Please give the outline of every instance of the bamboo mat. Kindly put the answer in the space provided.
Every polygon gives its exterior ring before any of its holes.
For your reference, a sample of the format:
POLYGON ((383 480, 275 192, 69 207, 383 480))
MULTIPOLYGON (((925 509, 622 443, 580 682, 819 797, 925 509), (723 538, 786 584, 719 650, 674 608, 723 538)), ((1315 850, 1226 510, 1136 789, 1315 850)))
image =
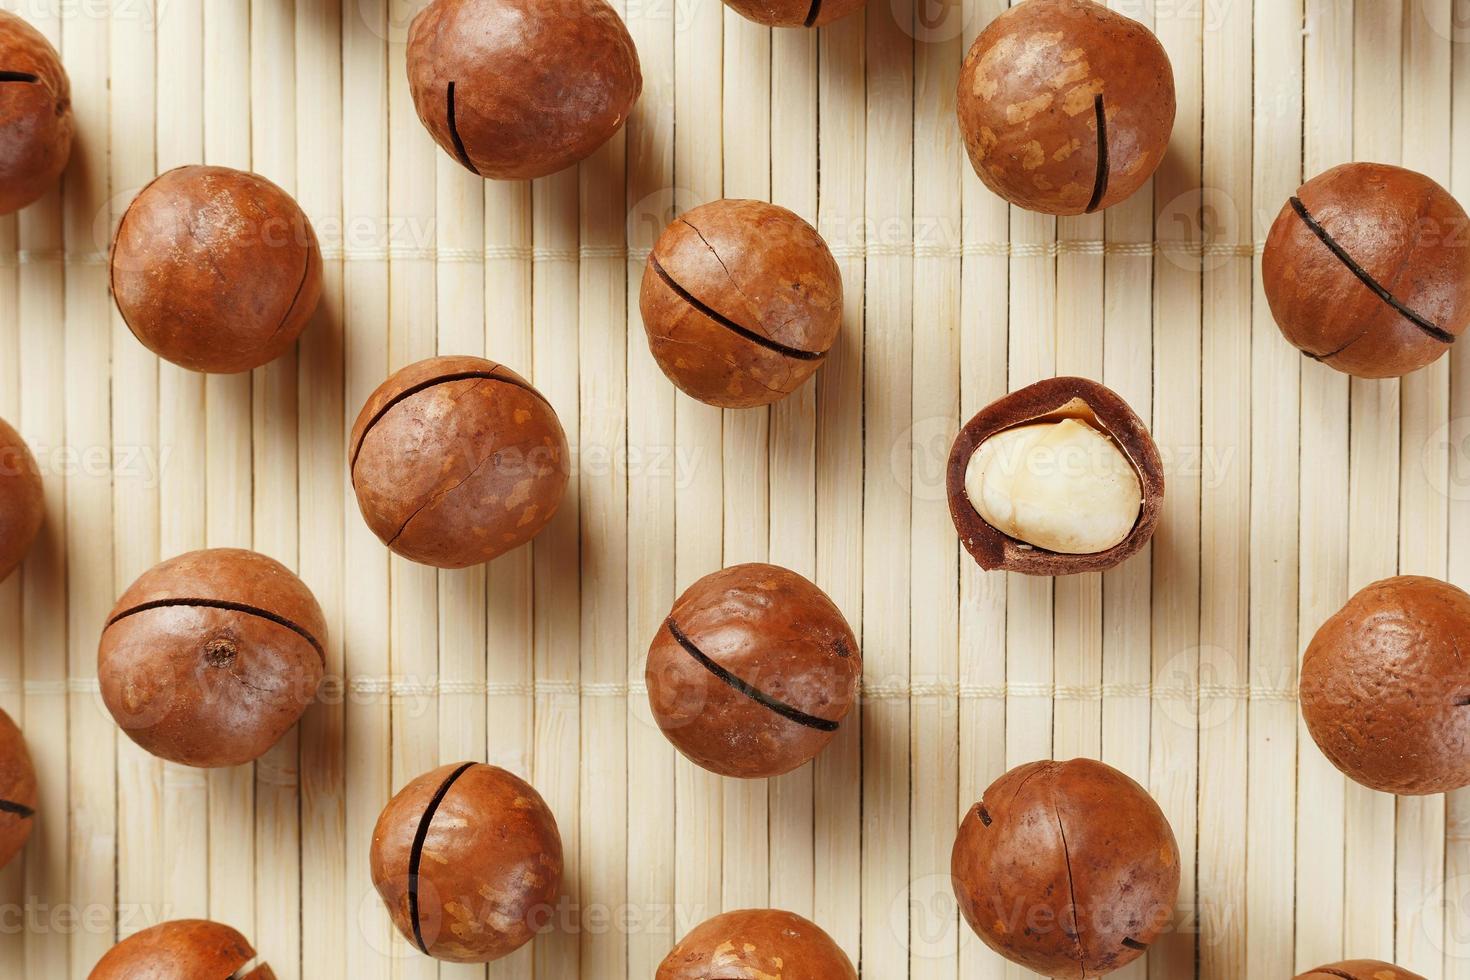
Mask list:
POLYGON ((1430 978, 1470 977, 1470 794, 1397 800, 1345 783, 1305 736, 1293 698, 1298 651, 1356 587, 1399 570, 1470 582, 1470 351, 1399 382, 1358 382, 1302 358, 1279 337, 1261 293, 1254 246, 1301 177, 1353 158, 1405 163, 1470 196, 1470 4, 1452 0, 1114 0, 1157 29, 1176 66, 1180 110, 1171 153, 1150 189, 1104 215, 1057 220, 1007 208, 969 172, 952 112, 962 51, 1003 0, 871 0, 867 13, 818 32, 761 30, 709 0, 619 0, 641 53, 646 89, 627 131, 581 167, 528 185, 478 181, 433 146, 414 114, 404 74, 405 0, 3 0, 55 39, 71 74, 80 139, 62 191, 0 224, 0 415, 19 425, 47 473, 48 526, 23 570, 0 587, 0 704, 22 723, 42 781, 41 816, 26 856, 0 875, 0 977, 82 977, 112 941, 166 918, 206 915, 236 925, 289 978, 649 978, 677 935, 723 908, 776 905, 816 918, 876 980, 1019 977, 958 923, 946 871, 958 816, 1007 767, 1044 757, 1098 756, 1139 778, 1165 806, 1186 860, 1178 927, 1121 977, 1277 979, 1344 955, 1391 959, 1430 978), (249 545, 298 568, 328 611, 330 683, 298 729, 252 768, 206 772, 159 763, 119 736, 96 691, 96 640, 113 599, 141 570, 184 549, 249 545), (558 409, 579 457, 572 495, 536 544, 482 568, 450 574, 391 559, 360 519, 347 482, 343 433, 389 369, 438 352, 486 354, 528 374, 558 409), (722 782, 679 759, 651 722, 641 682, 643 653, 678 590, 725 562, 772 560, 814 578, 842 607, 864 641, 866 697, 842 736, 814 765, 771 783, 722 782), (247 377, 203 377, 160 362, 132 339, 109 301, 104 253, 111 222, 156 171, 198 161, 258 170, 298 196, 326 246, 326 296, 298 351, 247 377), (1060 372, 1103 379, 1149 419, 1170 466, 1165 519, 1150 551, 1113 572, 1054 581, 984 574, 959 550, 942 493, 943 462, 959 422, 1005 391, 1060 372), (838 256, 848 289, 844 335, 816 381, 770 411, 720 412, 676 395, 649 357, 635 302, 646 250, 675 211, 721 196, 767 197, 815 220, 838 256), (366 865, 371 827, 389 794, 423 769, 482 758, 529 776, 555 809, 568 850, 567 900, 554 933, 491 968, 440 966, 408 950, 379 906, 366 865))

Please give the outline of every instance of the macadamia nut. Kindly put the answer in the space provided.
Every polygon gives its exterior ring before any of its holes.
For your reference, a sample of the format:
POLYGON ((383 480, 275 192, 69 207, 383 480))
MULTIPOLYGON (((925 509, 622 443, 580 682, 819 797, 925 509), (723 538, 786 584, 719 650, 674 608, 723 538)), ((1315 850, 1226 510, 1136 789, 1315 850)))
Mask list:
POLYGON ((1142 505, 1142 490, 1136 471, 1111 439, 1079 420, 1067 418, 1058 422, 1018 427, 993 436, 971 457, 966 476, 966 490, 984 520, 1010 536, 1059 554, 1089 554, 1105 551, 1124 541, 1136 522, 1142 505))
POLYGON ((1321 966, 1298 976, 1295 980, 1426 980, 1420 975, 1382 961, 1374 960, 1351 960, 1321 966))
POLYGON ((791 27, 820 27, 856 12, 865 6, 866 0, 725 0, 726 5, 748 19, 768 26, 791 27))
POLYGON ((858 980, 851 960, 827 933, 809 920, 790 912, 768 909, 731 911, 707 920, 689 932, 661 963, 653 980, 711 980, 715 978, 748 978, 752 980, 858 980))
POLYGON ((0 869, 8 864, 20 851, 28 840, 32 830, 38 798, 38 788, 35 771, 22 733, 7 713, 0 709, 0 869))
POLYGON ((21 435, 5 421, 0 418, 0 582, 8 577, 24 559, 40 530, 44 517, 44 491, 42 479, 35 459, 21 435))
POLYGON ((70 97, 68 77, 56 50, 40 32, 15 14, 0 9, 0 214, 12 213, 39 199, 57 182, 68 161, 73 140, 74 118, 70 97))
POLYGON ((206 920, 173 920, 142 930, 112 947, 93 968, 88 980, 201 980, 205 978, 224 978, 234 980, 275 980, 275 974, 267 964, 255 964, 256 952, 242 934, 229 926, 206 920))

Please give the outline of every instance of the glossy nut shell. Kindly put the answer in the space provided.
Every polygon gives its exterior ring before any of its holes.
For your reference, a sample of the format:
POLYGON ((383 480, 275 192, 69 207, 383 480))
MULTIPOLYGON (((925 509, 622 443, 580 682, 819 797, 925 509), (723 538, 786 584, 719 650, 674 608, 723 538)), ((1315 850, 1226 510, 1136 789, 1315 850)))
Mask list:
POLYGON ((207 978, 250 980, 274 980, 276 974, 265 964, 240 972, 256 958, 256 952, 241 934, 229 926, 206 920, 173 920, 141 931, 112 947, 90 972, 89 980, 201 980, 207 978))
POLYGON ((1081 759, 1063 763, 1039 762, 1015 768, 993 783, 964 819, 951 856, 954 887, 964 917, 989 947, 1009 960, 1043 975, 1061 978, 1098 977, 1137 959, 1169 922, 1180 883, 1180 856, 1172 830, 1155 801, 1129 777, 1099 762, 1081 759))
POLYGON ((952 518, 963 545, 982 568, 1042 576, 1056 576, 1101 571, 1117 566, 1142 550, 1155 533, 1163 505, 1165 482, 1162 458, 1145 424, 1121 397, 1102 384, 1083 378, 1065 377, 1044 380, 998 399, 967 422, 953 444, 946 471, 946 489, 952 518), (969 498, 965 483, 971 457, 993 436, 1018 426, 1066 419, 1079 418, 1109 437, 1137 471, 1143 500, 1138 521, 1124 540, 1106 551, 1089 554, 1057 554, 1012 538, 986 522, 969 498))
POLYGON ((439 357, 411 364, 391 376, 370 397, 358 416, 351 438, 350 463, 353 484, 364 521, 389 548, 412 561, 444 568, 457 568, 484 563, 529 541, 551 521, 563 498, 570 476, 569 449, 555 410, 528 381, 502 365, 476 357, 439 357))
POLYGON ((313 595, 295 574, 265 555, 238 549, 215 549, 186 553, 146 571, 119 599, 101 636, 98 670, 103 701, 125 733, 150 753, 173 762, 200 767, 221 767, 245 764, 266 753, 298 720, 315 696, 324 670, 325 618, 313 595))
POLYGON ((34 768, 21 731, 7 713, 0 709, 0 867, 8 865, 23 848, 31 833, 38 799, 38 788, 34 768))
POLYGON ((1299 975, 1295 980, 1426 980, 1420 975, 1382 961, 1372 960, 1351 960, 1325 965, 1299 975))
POLYGON ((21 563, 38 535, 44 519, 44 494, 42 480, 35 460, 24 440, 7 422, 0 418, 0 582, 8 577, 21 563))
POLYGON ((316 236, 306 215, 288 194, 260 175, 221 167, 187 166, 168 171, 146 186, 123 213, 111 249, 111 285, 117 307, 134 336, 152 352, 187 369, 213 373, 236 373, 262 366, 287 352, 310 321, 322 290, 322 261, 316 236))
POLYGON ((725 0, 726 5, 748 19, 764 25, 783 27, 820 27, 852 14, 864 8, 867 0, 725 0))
POLYGON ((1172 66, 1160 42, 1144 25, 1091 0, 1025 0, 1000 15, 976 39, 963 64, 956 98, 962 136, 976 173, 997 195, 1025 209, 1057 215, 1074 215, 1109 208, 1137 192, 1157 170, 1167 150, 1177 110, 1172 66))
POLYGON ((1267 239, 1262 268, 1265 294, 1284 337, 1309 357, 1363 379, 1397 377, 1426 366, 1445 354, 1470 323, 1470 219, 1452 195, 1427 176, 1397 167, 1358 162, 1334 168, 1306 183, 1283 207, 1267 239))
POLYGON ((817 231, 791 211, 760 201, 720 200, 689 211, 666 227, 649 257, 641 287, 640 306, 652 354, 667 377, 685 393, 708 404, 729 408, 745 408, 774 403, 794 391, 820 367, 840 333, 842 317, 842 280, 835 259, 817 231))
POLYGON ((436 0, 416 16, 408 35, 407 66, 410 89, 420 119, 441 148, 474 173, 494 179, 528 179, 552 174, 587 158, 622 128, 642 90, 642 78, 636 49, 623 21, 605 0, 436 0))
POLYGON ((423 952, 442 960, 465 963, 492 962, 520 948, 551 923, 558 899, 563 863, 562 845, 553 814, 531 785, 503 769, 484 764, 462 763, 438 768, 413 779, 387 804, 375 827, 371 852, 371 877, 401 935, 423 952))
POLYGON ((41 33, 15 14, 0 9, 0 214, 12 213, 42 197, 58 181, 68 161, 73 140, 74 118, 70 100, 69 81, 57 51, 41 33))
POLYGON ((1426 577, 1402 576, 1373 583, 1356 594, 1318 630, 1303 656, 1300 679, 1300 705, 1308 730, 1326 757, 1351 778, 1370 788, 1403 795, 1439 793, 1470 785, 1470 680, 1463 657, 1465 638, 1470 632, 1470 595, 1448 583, 1426 577))
POLYGON ((688 759, 715 773, 742 778, 762 778, 784 774, 811 760, 831 741, 855 700, 863 663, 855 636, 835 604, 816 586, 792 571, 765 563, 733 566, 700 579, 679 598, 650 647, 645 674, 652 712, 661 730, 688 759))
POLYGON ((671 951, 658 968, 654 980, 709 980, 716 977, 731 980, 857 980, 857 974, 848 956, 820 927, 795 913, 766 909, 734 911, 713 917, 695 928, 671 951))

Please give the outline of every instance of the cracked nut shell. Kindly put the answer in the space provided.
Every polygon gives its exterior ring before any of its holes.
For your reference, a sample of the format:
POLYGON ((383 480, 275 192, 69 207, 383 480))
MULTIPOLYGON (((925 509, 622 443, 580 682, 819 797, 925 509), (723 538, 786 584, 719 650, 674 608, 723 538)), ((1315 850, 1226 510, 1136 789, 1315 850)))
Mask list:
POLYGON ((840 334, 843 300, 841 274, 828 246, 813 227, 789 210, 759 201, 725 199, 690 210, 665 228, 648 259, 641 287, 640 307, 652 354, 667 377, 685 393, 705 403, 726 408, 754 407, 779 401, 800 386, 819 368, 840 334))
POLYGON ((416 948, 437 959, 463 963, 489 962, 504 957, 527 943, 548 925, 558 898, 563 865, 562 843, 553 814, 533 787, 508 771, 486 764, 462 763, 437 768, 412 780, 390 800, 375 826, 371 851, 371 875, 396 927, 416 948))
POLYGON ((256 957, 256 953, 244 936, 229 926, 206 920, 176 920, 165 922, 137 933, 112 947, 90 972, 89 980, 198 980, 202 978, 226 978, 242 980, 276 980, 269 965, 261 964, 246 972, 242 972, 256 957))
POLYGON ((716 977, 738 980, 857 980, 857 974, 850 959, 828 934, 812 922, 796 914, 779 910, 762 909, 730 912, 710 918, 689 932, 661 963, 653 980, 705 980, 716 977))
POLYGON ((1146 426, 1126 402, 1111 389, 1085 378, 1061 377, 1042 381, 1002 397, 981 411, 962 428, 952 448, 947 466, 946 487, 952 518, 964 546, 983 568, 1043 576, 1057 576, 1105 570, 1116 566, 1140 551, 1154 535, 1162 508, 1165 488, 1162 458, 1146 426), (1136 524, 1124 540, 1105 551, 1088 554, 1065 554, 1052 552, 1009 537, 983 519, 966 491, 966 477, 971 457, 993 436, 1023 425, 1067 419, 1080 419, 1109 437, 1136 470, 1142 492, 1142 507, 1136 524))
POLYGON ((196 767, 223 767, 244 764, 262 756, 294 725, 314 698, 324 670, 325 619, 318 603, 305 584, 283 565, 259 553, 237 549, 212 549, 187 553, 154 566, 129 587, 111 612, 99 646, 98 674, 103 700, 122 730, 146 751, 167 760, 196 767))
POLYGON ((866 0, 724 0, 726 5, 748 19, 764 25, 780 27, 821 27, 865 8, 866 0))
POLYGON ((0 709, 0 868, 8 865, 23 848, 31 833, 38 799, 38 789, 34 768, 22 733, 8 714, 0 709))
POLYGON ((39 199, 58 181, 68 161, 73 140, 74 124, 68 76, 55 49, 39 31, 15 14, 0 9, 0 214, 12 213, 39 199))
POLYGON ((1350 960, 1319 967, 1298 976, 1295 980, 1426 980, 1422 976, 1385 962, 1376 960, 1350 960))
POLYGON ((35 460, 24 440, 7 422, 0 418, 0 582, 8 577, 24 559, 40 530, 44 517, 44 493, 42 480, 35 460))
POLYGON ((962 66, 956 105, 962 134, 974 170, 989 188, 1007 201, 1029 210, 1058 215, 1090 213, 1113 206, 1137 192, 1155 172, 1166 154, 1176 115, 1173 69, 1161 43, 1144 25, 1091 0, 1026 0, 997 17, 975 40, 962 66))
POLYGON ((700 579, 679 597, 648 651, 646 678, 650 707, 659 727, 681 753, 710 772, 741 778, 766 778, 790 772, 814 758, 833 738, 855 700, 863 665, 857 641, 839 609, 819 588, 793 571, 769 564, 746 564, 729 567, 700 579))
POLYGON ((1470 221, 1456 199, 1429 177, 1399 167, 1355 162, 1329 170, 1303 185, 1282 209, 1267 238, 1262 267, 1264 290, 1274 317, 1285 338, 1309 357, 1349 374, 1369 379, 1398 377, 1438 360, 1470 323, 1470 221))
POLYGON ((1045 976, 1064 978, 1098 977, 1137 959, 1169 922, 1180 884, 1180 857, 1174 834, 1156 802, 1132 778, 1102 763, 1079 758, 1068 762, 1038 762, 1015 768, 995 781, 962 821, 952 855, 952 877, 961 912, 988 947, 1012 961, 1045 976))
POLYGON ((1316 632, 1304 655, 1300 675, 1300 705, 1309 732, 1326 757, 1350 778, 1373 789, 1403 795, 1442 793, 1470 785, 1470 679, 1466 675, 1461 643, 1470 630, 1470 595, 1448 583, 1426 577, 1402 576, 1375 582, 1357 593, 1316 632))
POLYGON ((605 0, 435 0, 415 17, 408 36, 407 67, 410 89, 419 117, 437 143, 466 168, 483 177, 499 179, 529 179, 553 174, 590 156, 622 127, 642 91, 639 57, 625 23, 605 0))
POLYGON ((183 368, 212 373, 238 373, 264 365, 287 352, 307 325, 319 301, 322 287, 322 260, 313 227, 293 198, 262 176, 222 167, 186 166, 165 172, 142 190, 124 212, 113 240, 110 262, 111 285, 117 307, 133 335, 152 352, 183 368))
POLYGON ((555 411, 528 381, 504 366, 478 357, 452 356, 417 361, 393 374, 368 398, 353 428, 350 453, 351 478, 361 512, 370 529, 394 552, 413 561, 443 568, 459 568, 484 563, 531 540, 550 522, 561 502, 570 478, 569 447, 555 411))

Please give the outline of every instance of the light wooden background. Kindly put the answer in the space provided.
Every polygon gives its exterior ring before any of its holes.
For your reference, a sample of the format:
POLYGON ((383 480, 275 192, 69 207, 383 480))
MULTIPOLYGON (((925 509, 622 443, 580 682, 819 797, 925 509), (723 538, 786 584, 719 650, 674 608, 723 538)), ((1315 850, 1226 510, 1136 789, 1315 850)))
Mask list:
POLYGON ((80 140, 62 192, 0 224, 0 414, 18 424, 48 473, 48 528, 24 569, 0 588, 0 703, 23 724, 42 782, 41 814, 27 856, 0 875, 0 976, 82 977, 112 941, 164 918, 207 914, 246 931, 283 978, 486 977, 485 969, 434 965, 397 939, 370 886, 366 856, 373 821, 393 789, 439 762, 484 758, 529 776, 553 805, 567 845, 568 901, 557 932, 488 971, 491 978, 649 978, 677 934, 721 908, 776 905, 815 917, 877 980, 1018 977, 957 924, 946 871, 958 816, 1003 769, 1042 757, 1099 756, 1145 782, 1169 814, 1186 860, 1179 929, 1123 976, 1275 979, 1344 955, 1390 958, 1431 978, 1470 976, 1470 795, 1397 800, 1344 783, 1303 734, 1293 695, 1298 650, 1352 589, 1401 569, 1470 583, 1470 351, 1398 383, 1355 382, 1300 357, 1277 336, 1251 253, 1300 177, 1353 157, 1413 165, 1470 197, 1470 6, 1462 0, 1137 0, 1114 3, 1154 25, 1176 64, 1180 111, 1172 151, 1152 188, 1103 216, 1056 220, 1006 208, 968 171, 952 112, 961 53, 1002 0, 871 0, 867 14, 819 32, 760 30, 708 0, 626 0, 647 86, 627 131, 582 167, 526 186, 474 180, 431 144, 413 112, 402 65, 411 4, 386 0, 4 0, 56 40, 72 77, 80 140), (96 692, 95 643, 116 593, 158 559, 204 545, 249 545, 297 567, 328 610, 332 683, 295 733, 253 767, 208 773, 159 763, 118 735, 96 692), (391 559, 359 519, 347 480, 343 433, 388 370, 433 353, 484 353, 530 375, 558 409, 581 459, 568 503, 538 542, 483 569, 447 574, 391 559), (723 782, 679 760, 647 717, 641 656, 678 590, 723 563, 769 559, 810 575, 836 599, 864 640, 867 697, 842 736, 813 766, 771 783, 723 782), (135 190, 163 168, 198 161, 256 169, 298 195, 326 244, 326 297, 298 352, 250 376, 205 378, 159 362, 132 339, 109 302, 104 254, 110 227, 135 190), (1171 465, 1165 519, 1151 550, 1115 572, 1053 582, 981 573, 958 549, 941 491, 942 464, 957 423, 1006 390, 1061 371, 1102 378, 1149 418, 1171 465), (816 381, 773 410, 722 413, 676 395, 648 357, 635 302, 644 256, 673 211, 724 195, 771 198, 817 221, 840 260, 848 290, 844 336, 816 381))

